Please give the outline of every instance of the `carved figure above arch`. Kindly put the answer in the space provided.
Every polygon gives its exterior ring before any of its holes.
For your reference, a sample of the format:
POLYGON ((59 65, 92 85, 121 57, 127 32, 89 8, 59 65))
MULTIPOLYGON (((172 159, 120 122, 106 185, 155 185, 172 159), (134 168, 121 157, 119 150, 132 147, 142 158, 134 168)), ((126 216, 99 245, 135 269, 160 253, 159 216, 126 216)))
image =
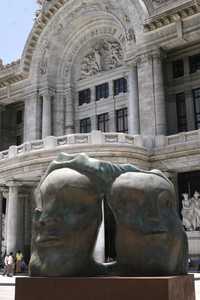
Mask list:
POLYGON ((101 21, 93 26, 92 28, 90 27, 82 28, 82 31, 79 31, 76 36, 73 37, 68 44, 70 46, 65 46, 65 50, 60 60, 60 64, 58 65, 57 74, 58 78, 64 78, 65 83, 71 81, 72 77, 77 80, 83 79, 101 72, 120 67, 123 64, 125 52, 126 42, 125 32, 122 31, 121 28, 109 20, 102 23, 101 21), (71 69, 76 66, 74 70, 71 69))
POLYGON ((121 66, 123 61, 123 52, 121 46, 117 41, 101 40, 95 44, 87 55, 86 54, 82 60, 80 70, 81 70, 81 74, 80 78, 83 79, 86 77, 105 71, 116 68, 121 66))
POLYGON ((39 63, 39 72, 41 75, 45 75, 47 73, 48 61, 48 53, 49 49, 50 45, 49 47, 49 43, 46 39, 43 44, 43 46, 41 50, 41 59, 39 63))

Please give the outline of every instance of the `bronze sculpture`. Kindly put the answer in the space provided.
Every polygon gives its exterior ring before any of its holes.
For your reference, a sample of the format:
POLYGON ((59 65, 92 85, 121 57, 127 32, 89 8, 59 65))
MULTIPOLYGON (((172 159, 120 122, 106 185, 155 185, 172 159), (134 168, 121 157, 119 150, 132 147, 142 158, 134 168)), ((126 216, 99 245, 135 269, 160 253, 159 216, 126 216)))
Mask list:
POLYGON ((37 195, 37 208, 35 213, 32 254, 30 264, 30 276, 94 276, 98 275, 147 276, 174 275, 187 274, 187 239, 180 220, 176 212, 174 188, 170 181, 158 170, 147 171, 141 170, 130 164, 114 164, 89 157, 85 154, 70 155, 62 153, 49 166, 39 185, 37 195), (98 264, 93 259, 93 251, 101 220, 101 203, 104 196, 115 218, 117 235, 115 243, 117 256, 116 261, 111 264, 98 264))

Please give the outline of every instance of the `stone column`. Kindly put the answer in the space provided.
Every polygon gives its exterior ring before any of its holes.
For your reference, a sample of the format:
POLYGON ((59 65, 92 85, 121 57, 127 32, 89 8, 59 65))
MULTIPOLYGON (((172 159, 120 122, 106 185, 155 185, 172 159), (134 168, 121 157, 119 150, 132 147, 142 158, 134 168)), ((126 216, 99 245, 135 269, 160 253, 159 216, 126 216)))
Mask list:
POLYGON ((65 91, 65 98, 66 102, 65 111, 65 134, 70 134, 74 133, 74 108, 72 92, 72 88, 69 86, 65 91))
POLYGON ((35 92, 35 94, 29 96, 24 102, 24 107, 25 105, 24 112, 24 142, 35 140, 41 138, 41 102, 40 100, 37 92, 35 92))
POLYGON ((158 49, 158 53, 153 54, 153 66, 154 76, 155 102, 155 106, 156 126, 156 135, 166 135, 166 107, 165 102, 164 83, 163 76, 162 59, 163 55, 158 49))
POLYGON ((26 194, 24 197, 24 224, 25 228, 24 229, 24 255, 27 261, 28 261, 30 257, 31 243, 31 233, 32 215, 32 206, 31 201, 32 203, 32 198, 31 193, 26 193, 26 194))
POLYGON ((2 111, 3 109, 1 105, 0 108, 0 149, 1 151, 2 141, 3 135, 2 137, 3 132, 1 131, 3 131, 2 124, 3 126, 2 121, 2 111))
POLYGON ((155 136, 156 130, 155 118, 154 103, 154 96, 153 73, 152 58, 149 54, 145 54, 138 57, 137 65, 138 69, 138 75, 139 97, 139 101, 140 123, 140 127, 141 135, 146 136, 155 136))
POLYGON ((0 191, 0 254, 1 256, 2 244, 2 230, 3 226, 2 225, 3 217, 2 213, 3 215, 3 194, 1 190, 0 191))
POLYGON ((8 198, 9 192, 8 194, 9 189, 8 187, 4 187, 3 190, 3 196, 6 200, 6 209, 5 213, 4 228, 4 248, 6 252, 7 238, 7 227, 8 211, 8 198))
POLYGON ((7 227, 7 253, 11 252, 15 253, 17 250, 21 248, 21 236, 22 234, 20 230, 21 229, 20 222, 20 204, 18 194, 19 185, 16 182, 12 181, 7 184, 9 188, 8 198, 7 227))
POLYGON ((25 246, 30 246, 31 242, 31 217, 32 219, 31 212, 32 208, 31 203, 31 196, 30 194, 26 194, 24 198, 24 215, 25 219, 24 221, 25 225, 24 236, 24 242, 25 246))
POLYGON ((139 110, 139 102, 138 85, 138 81, 137 66, 135 65, 131 65, 128 77, 128 130, 129 134, 136 135, 137 135, 140 133, 140 129, 139 110))
POLYGON ((163 76, 162 67, 161 54, 158 50, 154 50, 138 57, 138 76, 140 113, 140 124, 141 134, 146 136, 165 135, 166 133, 165 99, 164 90, 163 76))
POLYGON ((61 91, 57 91, 56 95, 56 99, 52 116, 53 120, 53 132, 55 136, 63 136, 64 134, 64 113, 65 109, 64 104, 64 93, 61 91))
POLYGON ((43 94, 42 97, 43 97, 42 114, 42 138, 44 138, 48 136, 51 136, 52 132, 52 109, 51 96, 48 94, 43 94))
POLYGON ((188 86, 188 82, 186 85, 185 83, 184 93, 185 91, 185 103, 186 107, 187 121, 187 129, 190 131, 195 130, 195 123, 194 110, 193 95, 192 90, 192 86, 188 86))

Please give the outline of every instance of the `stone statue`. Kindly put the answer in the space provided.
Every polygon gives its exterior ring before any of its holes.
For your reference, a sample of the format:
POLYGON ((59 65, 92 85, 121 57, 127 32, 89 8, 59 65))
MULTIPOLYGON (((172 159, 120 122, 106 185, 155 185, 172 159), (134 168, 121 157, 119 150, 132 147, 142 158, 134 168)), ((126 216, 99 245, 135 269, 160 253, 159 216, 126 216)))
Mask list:
POLYGON ((195 225, 195 229, 199 229, 200 227, 200 195, 198 191, 195 191, 192 199, 194 204, 194 209, 195 225))
POLYGON ((30 276, 93 276, 97 275, 148 276, 185 274, 187 270, 187 239, 175 208, 175 193, 172 183, 159 170, 145 171, 130 164, 116 164, 88 157, 86 154, 79 154, 69 155, 62 152, 49 166, 38 187, 36 201, 36 209, 34 219, 34 224, 32 253, 30 263, 30 276), (117 233, 115 243, 117 257, 115 262, 98 264, 93 258, 93 252, 102 217, 102 198, 106 199, 115 219, 117 233))
POLYGON ((198 230, 200 227, 200 195, 198 191, 195 191, 193 197, 189 198, 189 196, 187 193, 183 193, 182 208, 181 215, 182 213, 183 220, 183 224, 186 229, 186 230, 191 231, 198 230))
POLYGON ((182 205, 183 205, 182 211, 183 223, 184 227, 188 229, 189 231, 194 230, 195 227, 194 218, 193 206, 189 198, 187 193, 184 193, 182 194, 184 198, 182 201, 182 205))

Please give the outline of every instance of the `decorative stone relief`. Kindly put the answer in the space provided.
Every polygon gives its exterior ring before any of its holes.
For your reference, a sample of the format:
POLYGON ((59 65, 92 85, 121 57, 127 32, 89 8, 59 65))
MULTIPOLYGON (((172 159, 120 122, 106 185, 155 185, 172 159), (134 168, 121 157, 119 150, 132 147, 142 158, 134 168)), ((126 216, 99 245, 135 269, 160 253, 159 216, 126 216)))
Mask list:
POLYGON ((126 35, 126 38, 128 42, 134 41, 135 43, 135 34, 133 28, 131 27, 131 23, 129 18, 126 14, 124 18, 125 18, 126 35))
MULTIPOLYGON (((102 35, 108 35, 112 37, 112 39, 119 41, 120 45, 124 45, 125 41, 125 37, 123 33, 117 28, 112 26, 105 26, 107 25, 99 27, 94 27, 83 34, 81 34, 75 46, 71 48, 68 48, 68 53, 66 57, 66 61, 65 65, 63 69, 63 75, 65 76, 66 80, 69 80, 69 77, 71 73, 71 70, 73 59, 79 52, 81 48, 81 45, 85 44, 86 42, 96 38, 97 39, 102 40, 102 35)), ((81 69, 80 72, 81 74, 81 69)), ((81 75, 80 78, 81 80, 81 75)))
POLYGON ((45 41, 41 51, 41 60, 39 64, 39 71, 41 75, 45 75, 47 71, 48 59, 48 55, 49 45, 48 41, 45 41))
POLYGON ((183 218, 183 224, 186 229, 186 230, 191 231, 196 230, 200 230, 200 193, 197 191, 195 191, 193 196, 190 199, 189 196, 187 193, 182 194, 183 198, 182 203, 183 206, 181 214, 182 214, 183 218))
POLYGON ((58 35, 62 33, 64 29, 64 25, 61 23, 59 23, 55 29, 54 32, 55 35, 58 35))
POLYGON ((116 68, 121 66, 123 62, 123 52, 121 46, 118 42, 114 41, 107 41, 103 40, 99 42, 91 49, 91 50, 83 59, 81 63, 81 79, 101 72, 116 68))
POLYGON ((161 5, 162 4, 167 4, 168 1, 169 3, 169 0, 152 0, 153 4, 161 5))
POLYGON ((42 6, 48 2, 51 2, 51 0, 37 0, 37 4, 40 6, 42 6))
POLYGON ((173 1, 170 0, 152 0, 153 7, 156 9, 160 7, 165 5, 166 6, 171 2, 173 1))

